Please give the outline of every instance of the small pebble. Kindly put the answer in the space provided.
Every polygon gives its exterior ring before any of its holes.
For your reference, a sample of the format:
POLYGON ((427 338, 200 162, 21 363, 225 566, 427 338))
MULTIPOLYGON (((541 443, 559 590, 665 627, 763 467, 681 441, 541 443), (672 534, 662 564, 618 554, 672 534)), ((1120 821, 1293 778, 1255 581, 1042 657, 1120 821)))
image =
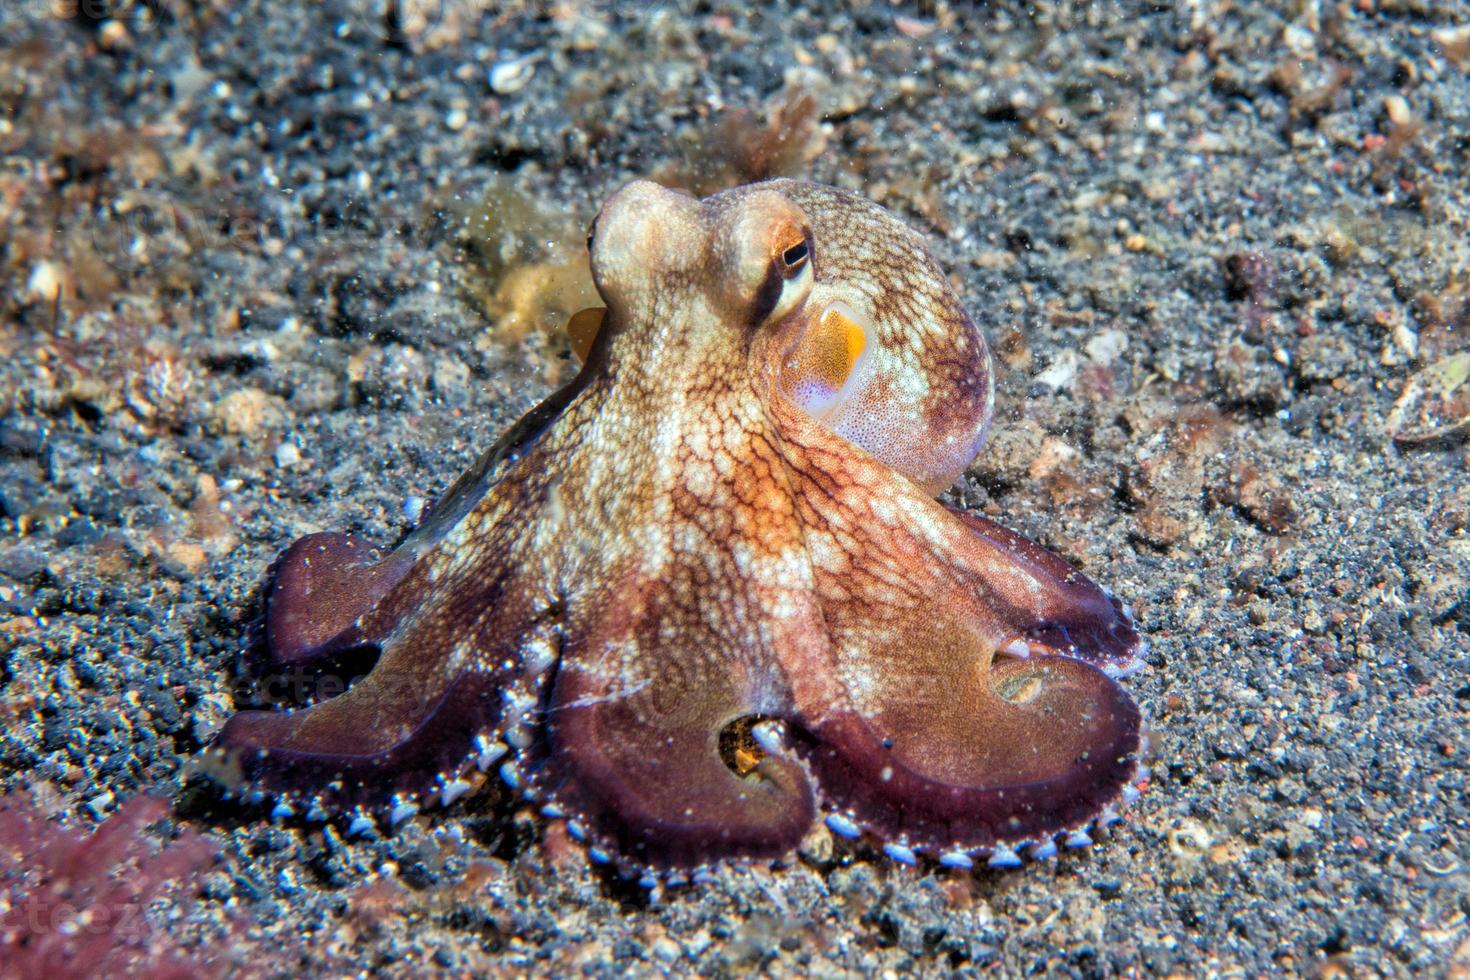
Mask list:
POLYGON ((33 303, 51 304, 55 302, 61 290, 61 276, 56 264, 49 261, 42 261, 35 264, 32 268, 25 287, 24 296, 27 301, 33 303))
POLYGON ((275 463, 278 468, 289 469, 299 464, 302 458, 299 448, 291 441, 282 441, 276 448, 274 453, 275 463))

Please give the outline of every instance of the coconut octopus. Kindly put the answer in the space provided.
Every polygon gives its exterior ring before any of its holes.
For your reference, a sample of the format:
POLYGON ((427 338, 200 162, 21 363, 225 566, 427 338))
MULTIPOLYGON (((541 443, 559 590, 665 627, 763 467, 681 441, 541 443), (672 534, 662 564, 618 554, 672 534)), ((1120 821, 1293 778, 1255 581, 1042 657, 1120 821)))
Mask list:
POLYGON ((377 660, 348 690, 293 710, 241 710, 219 733, 214 754, 238 779, 291 802, 399 821, 429 802, 452 803, 489 769, 566 826, 596 860, 673 877, 724 859, 782 857, 821 821, 841 836, 863 836, 903 863, 922 853, 949 866, 1008 865, 1078 845, 1139 791, 1141 712, 1115 679, 1140 664, 1143 642, 1124 606, 1056 555, 986 519, 936 500, 977 455, 994 409, 990 351, 920 237, 876 204, 826 185, 777 179, 698 199, 639 180, 606 201, 589 234, 592 275, 607 309, 579 314, 569 326, 584 363, 576 379, 523 418, 451 488, 412 534, 387 553, 354 536, 318 532, 295 542, 278 561, 268 588, 264 627, 266 671, 326 675, 368 650, 377 660))

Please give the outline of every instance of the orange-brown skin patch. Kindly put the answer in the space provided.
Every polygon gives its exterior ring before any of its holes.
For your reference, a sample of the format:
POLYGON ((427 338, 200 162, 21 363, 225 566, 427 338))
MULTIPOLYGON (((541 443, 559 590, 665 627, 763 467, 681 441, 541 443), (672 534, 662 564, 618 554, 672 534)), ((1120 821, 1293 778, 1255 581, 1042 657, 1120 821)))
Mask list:
POLYGON ((644 181, 631 184, 607 201, 593 229, 592 273, 608 308, 575 324, 586 363, 575 381, 517 424, 447 495, 412 536, 386 557, 348 535, 316 534, 295 544, 278 563, 267 610, 268 670, 331 671, 363 647, 380 652, 375 667, 346 693, 295 711, 243 711, 228 723, 215 748, 231 769, 275 792, 402 814, 431 799, 452 800, 468 767, 498 767, 509 782, 563 814, 598 854, 631 866, 680 869, 738 856, 779 856, 795 847, 824 808, 882 840, 938 852, 996 848, 1077 828, 1122 792, 1136 770, 1141 717, 1110 674, 1133 666, 1142 643, 1119 604, 1057 557, 1002 528, 934 501, 976 455, 994 400, 988 348, 919 237, 872 203, 823 185, 775 180, 697 200, 644 181))

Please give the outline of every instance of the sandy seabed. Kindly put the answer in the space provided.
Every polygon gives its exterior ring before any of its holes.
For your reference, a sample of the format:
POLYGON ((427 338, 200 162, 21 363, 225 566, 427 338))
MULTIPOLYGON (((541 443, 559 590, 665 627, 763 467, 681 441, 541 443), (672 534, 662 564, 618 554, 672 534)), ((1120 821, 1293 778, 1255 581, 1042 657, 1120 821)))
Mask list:
MULTIPOLYGON (((37 2, 0 4, 0 718, 0 790, 80 835, 146 792, 170 801, 173 815, 132 846, 181 834, 218 852, 138 908, 115 964, 172 963, 197 973, 884 973, 1470 975, 1470 551, 1465 398, 1433 400, 1470 351, 1470 16, 1464 3, 777 4, 405 3, 394 18, 376 3, 37 2), (650 893, 593 871, 563 833, 494 788, 378 835, 221 799, 189 766, 243 695, 239 664, 267 566, 282 547, 308 530, 345 529, 391 544, 495 435, 571 373, 562 323, 590 300, 581 239, 600 201, 632 177, 649 176, 703 192, 781 172, 864 192, 925 232, 997 351, 1001 372, 994 437, 950 498, 1037 538, 1130 601, 1152 644, 1147 669, 1126 681, 1153 726, 1152 780, 1142 800, 1092 848, 1009 872, 906 869, 867 849, 819 841, 778 868, 722 868, 708 884, 650 893)), ((42 864, 17 864, 0 853, 3 912, 37 905, 42 864)), ((45 915, 5 934, 9 977, 62 928, 45 915)), ((0 843, 18 835, 17 811, 0 809, 0 843)), ((48 973, 90 972, 61 953, 48 973)))

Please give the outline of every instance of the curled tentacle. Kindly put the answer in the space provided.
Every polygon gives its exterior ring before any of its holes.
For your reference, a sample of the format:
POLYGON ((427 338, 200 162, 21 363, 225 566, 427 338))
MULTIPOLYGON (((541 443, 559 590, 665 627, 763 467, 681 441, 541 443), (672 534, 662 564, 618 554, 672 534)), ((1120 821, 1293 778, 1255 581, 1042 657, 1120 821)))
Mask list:
POLYGON ((799 704, 800 719, 818 744, 807 754, 825 797, 856 814, 865 829, 936 848, 987 847, 1072 828, 1120 794, 1135 770, 1141 721, 1136 705, 1092 662, 1131 658, 1138 638, 1116 604, 1065 562, 989 524, 964 518, 889 475, 873 458, 844 449, 835 437, 801 413, 777 414, 785 452, 799 478, 795 492, 813 563, 815 585, 845 698, 835 703, 799 704), (1015 637, 1058 638, 1066 627, 1065 656, 1039 655, 1023 660, 995 657, 1015 637), (856 494, 852 489, 887 482, 884 495, 856 494), (1097 637, 1107 645, 1085 647, 1097 637))
MULTIPOLYGON (((750 722, 770 710, 784 708, 790 699, 761 654, 762 637, 745 634, 738 626, 725 630, 673 586, 681 576, 634 574, 623 578, 614 601, 589 620, 588 629, 568 640, 548 705, 537 784, 568 813, 576 815, 591 841, 639 865, 663 868, 696 866, 727 857, 777 857, 795 847, 813 823, 813 793, 802 766, 795 760, 763 752, 747 734, 750 722)), ((726 588, 737 592, 743 583, 726 568, 726 588)))

